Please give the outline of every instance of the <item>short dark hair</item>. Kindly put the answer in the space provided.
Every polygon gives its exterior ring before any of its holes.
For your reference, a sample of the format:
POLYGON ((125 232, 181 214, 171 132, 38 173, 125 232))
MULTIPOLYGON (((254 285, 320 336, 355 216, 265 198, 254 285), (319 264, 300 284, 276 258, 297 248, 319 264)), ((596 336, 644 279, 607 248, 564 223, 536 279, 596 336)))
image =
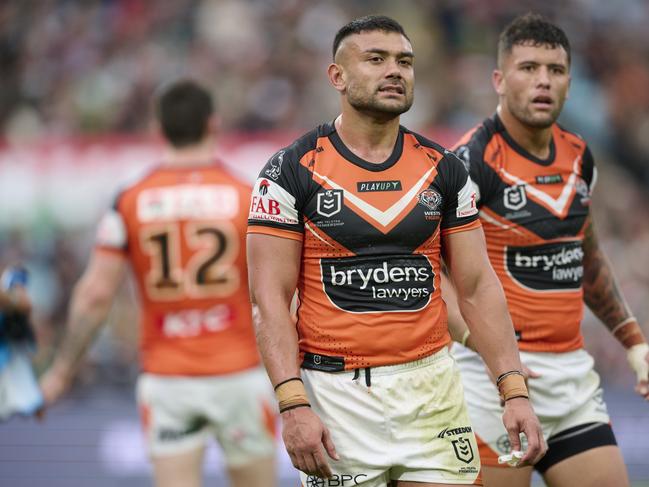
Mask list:
POLYGON ((410 41, 403 28, 397 21, 387 16, 375 15, 370 15, 355 19, 340 28, 334 39, 332 52, 334 58, 343 39, 351 35, 379 30, 385 32, 394 32, 402 35, 410 41))
POLYGON ((528 44, 535 46, 539 46, 546 45, 552 48, 563 47, 567 54, 569 64, 571 59, 570 46, 567 36, 561 28, 547 20, 547 19, 541 15, 532 12, 516 17, 511 23, 507 25, 500 35, 498 45, 498 64, 500 64, 505 55, 511 53, 513 46, 517 45, 528 44))
POLYGON ((155 101, 155 112, 165 138, 175 147, 181 147, 200 142, 208 130, 208 121, 214 110, 214 103, 210 94, 205 88, 195 81, 188 79, 181 79, 162 87, 155 101))

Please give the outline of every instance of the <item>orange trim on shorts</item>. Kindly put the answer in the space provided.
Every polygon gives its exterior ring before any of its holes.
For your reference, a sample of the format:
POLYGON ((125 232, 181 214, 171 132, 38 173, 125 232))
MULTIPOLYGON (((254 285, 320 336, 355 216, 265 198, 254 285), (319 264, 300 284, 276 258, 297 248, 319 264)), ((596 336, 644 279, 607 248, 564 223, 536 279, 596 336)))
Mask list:
POLYGON ((276 424, 277 416, 274 410, 267 401, 261 399, 261 405, 262 411, 264 424, 267 431, 270 436, 274 439, 276 438, 277 432, 276 424))
MULTIPOLYGON (((498 464, 498 454, 491 449, 488 444, 481 439, 479 435, 475 434, 476 439, 478 446, 479 453, 482 466, 491 467, 499 467, 497 468, 509 467, 505 464, 498 464)), ((482 476, 480 474, 479 478, 482 476)))
POLYGON ((151 425, 151 411, 150 407, 146 404, 140 404, 139 409, 142 427, 145 435, 148 435, 151 425))

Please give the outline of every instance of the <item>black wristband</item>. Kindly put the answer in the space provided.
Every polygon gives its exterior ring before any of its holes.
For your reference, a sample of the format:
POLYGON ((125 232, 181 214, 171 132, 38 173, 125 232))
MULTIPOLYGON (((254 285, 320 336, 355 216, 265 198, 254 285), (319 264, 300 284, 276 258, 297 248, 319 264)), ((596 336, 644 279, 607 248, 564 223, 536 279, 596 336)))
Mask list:
POLYGON ((311 405, 307 403, 301 403, 303 404, 298 404, 286 407, 282 409, 279 410, 280 414, 287 411, 298 408, 303 407, 311 407, 311 405))
POLYGON ((519 375, 523 376, 522 372, 518 370, 513 370, 504 373, 499 376, 496 381, 496 385, 499 385, 502 380, 511 375, 519 375))
POLYGON ((274 386, 274 390, 276 391, 280 386, 291 381, 295 381, 296 380, 302 382, 302 379, 299 377, 292 377, 294 378, 290 378, 283 381, 274 386))

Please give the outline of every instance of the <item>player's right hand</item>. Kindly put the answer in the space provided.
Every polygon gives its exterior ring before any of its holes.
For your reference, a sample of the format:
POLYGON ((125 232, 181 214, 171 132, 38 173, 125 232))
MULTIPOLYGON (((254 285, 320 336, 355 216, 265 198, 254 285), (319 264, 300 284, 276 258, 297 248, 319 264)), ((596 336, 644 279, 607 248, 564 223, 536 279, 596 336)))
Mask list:
POLYGON ((283 440, 294 467, 308 475, 312 475, 323 479, 332 477, 332 471, 323 451, 323 446, 330 458, 339 460, 336 450, 328 430, 317 415, 308 407, 300 407, 285 412, 281 414, 283 422, 283 440))
POLYGON ((503 423, 508 433, 511 447, 511 450, 522 450, 521 446, 520 433, 525 434, 528 445, 525 454, 518 465, 519 467, 532 465, 538 462, 545 454, 547 450, 547 445, 545 441, 540 423, 534 412, 529 399, 522 397, 511 399, 505 402, 503 418, 503 423))

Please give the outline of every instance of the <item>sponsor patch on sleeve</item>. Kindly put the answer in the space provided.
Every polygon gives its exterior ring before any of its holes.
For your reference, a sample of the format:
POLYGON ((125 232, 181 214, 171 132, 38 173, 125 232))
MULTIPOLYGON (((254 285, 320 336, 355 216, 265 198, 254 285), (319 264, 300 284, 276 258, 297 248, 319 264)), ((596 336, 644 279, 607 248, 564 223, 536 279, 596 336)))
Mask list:
POLYGON ((252 193, 249 217, 250 222, 272 222, 283 224, 296 225, 300 223, 297 210, 295 207, 296 198, 272 180, 265 178, 259 178, 256 182, 252 193))
POLYGON ((456 217, 461 218, 472 216, 478 213, 477 204, 476 206, 477 195, 475 187, 470 178, 468 178, 462 189, 458 193, 458 203, 456 211, 456 217))

